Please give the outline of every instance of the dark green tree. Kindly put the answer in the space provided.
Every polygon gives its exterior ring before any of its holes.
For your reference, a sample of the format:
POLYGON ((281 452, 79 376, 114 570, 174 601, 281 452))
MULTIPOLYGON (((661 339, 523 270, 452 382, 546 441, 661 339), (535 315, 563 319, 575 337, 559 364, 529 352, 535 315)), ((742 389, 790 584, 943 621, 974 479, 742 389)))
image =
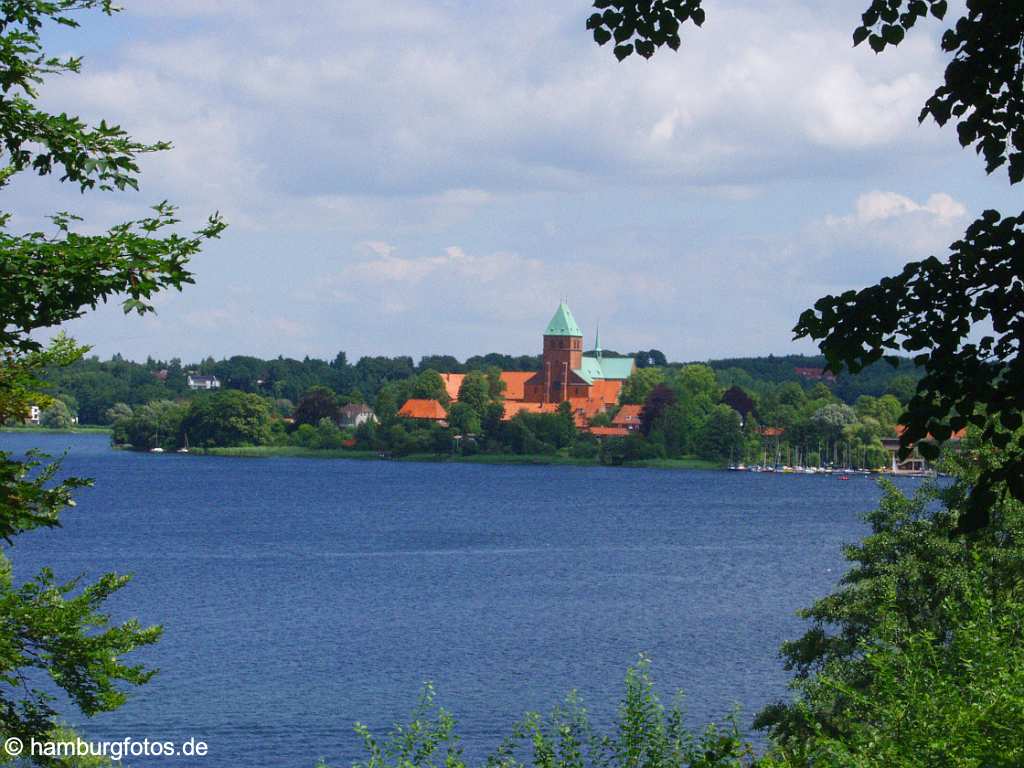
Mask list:
POLYGON ((137 449, 146 450, 158 447, 169 450, 181 447, 184 443, 182 424, 188 411, 187 404, 164 400, 157 400, 138 407, 128 414, 123 415, 114 422, 112 437, 116 444, 129 445, 137 449))
POLYGON ((650 434, 654 426, 665 411, 677 402, 678 398, 674 390, 664 384, 659 384, 652 388, 644 401, 640 416, 640 431, 646 436, 650 434))
POLYGON ((482 427, 480 417, 478 413, 471 405, 461 401, 452 404, 449 409, 449 424, 456 434, 469 435, 477 435, 481 433, 482 427))
POLYGON ((735 461, 742 457, 743 443, 743 436, 739 414, 728 405, 718 404, 713 407, 700 433, 697 445, 699 455, 703 458, 716 461, 731 459, 735 461))
MULTIPOLYGON (((997 501, 992 508, 992 524, 970 538, 954 534, 975 479, 1008 460, 1005 453, 971 436, 964 452, 949 456, 947 468, 959 481, 945 489, 929 485, 908 499, 889 483, 879 508, 866 516, 872 532, 862 543, 846 547, 845 553, 852 566, 841 581, 840 588, 801 613, 813 623, 801 638, 782 646, 787 666, 796 673, 797 700, 768 708, 758 716, 758 724, 767 727, 781 749, 795 754, 824 735, 831 739, 857 741, 856 735, 865 725, 857 708, 859 698, 893 694, 873 664, 872 652, 886 650, 913 652, 919 661, 928 644, 932 658, 947 652, 954 637, 970 642, 968 622, 979 619, 973 608, 985 602, 990 618, 1018 609, 1024 597, 1024 505, 1009 497, 997 501)), ((968 684, 973 672, 954 656, 946 659, 949 688, 968 684)), ((1003 631, 999 644, 1020 644, 1020 624, 1003 631)), ((959 703, 948 695, 934 703, 946 719, 959 703)), ((1010 658, 994 659, 986 675, 1001 667, 1003 680, 1008 681, 1010 658)), ((1014 739, 991 744, 996 753, 1011 753, 1014 739)), ((1013 764, 1010 760, 972 764, 1013 764)), ((909 698, 920 700, 921 694, 910 691, 909 698)), ((890 731, 903 731, 891 720, 890 731)), ((849 764, 882 765, 881 761, 849 764)), ((1024 747, 1017 736, 1017 750, 1024 747)))
POLYGON ((223 446, 259 445, 269 442, 271 415, 270 407, 265 399, 257 395, 234 390, 226 390, 200 396, 191 402, 188 412, 180 426, 192 445, 208 447, 223 446))
POLYGON ((484 373, 477 371, 471 371, 465 375, 458 392, 458 401, 472 409, 478 419, 482 418, 485 410, 491 399, 491 385, 489 379, 484 373))
POLYGON ((340 410, 335 393, 326 387, 316 386, 305 392, 298 402, 293 415, 296 426, 307 424, 316 427, 324 417, 336 422, 340 417, 340 410))
POLYGON ((411 390, 411 398, 434 399, 446 404, 450 399, 443 379, 436 370, 428 369, 417 375, 413 380, 411 390))

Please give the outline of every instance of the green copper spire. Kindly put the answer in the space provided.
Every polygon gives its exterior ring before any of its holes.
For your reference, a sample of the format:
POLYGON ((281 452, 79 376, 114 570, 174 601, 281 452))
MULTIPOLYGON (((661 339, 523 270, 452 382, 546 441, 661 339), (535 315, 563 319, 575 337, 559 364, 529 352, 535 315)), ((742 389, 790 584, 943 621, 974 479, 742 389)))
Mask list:
POLYGON ((567 304, 563 300, 560 304, 544 333, 545 336, 567 336, 582 337, 583 335, 572 314, 567 304))
POLYGON ((600 331, 599 322, 598 320, 595 336, 594 352, 595 356, 598 360, 602 360, 602 352, 600 338, 600 331))

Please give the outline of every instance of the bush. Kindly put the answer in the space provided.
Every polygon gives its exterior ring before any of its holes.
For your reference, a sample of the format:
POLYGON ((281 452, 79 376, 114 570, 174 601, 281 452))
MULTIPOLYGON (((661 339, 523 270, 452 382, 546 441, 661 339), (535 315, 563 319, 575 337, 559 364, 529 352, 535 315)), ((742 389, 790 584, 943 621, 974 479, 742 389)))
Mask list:
POLYGON ((570 450, 570 456, 579 459, 592 459, 596 457, 600 451, 600 447, 596 439, 589 437, 579 437, 570 450))
MULTIPOLYGON (((625 690, 616 719, 605 733, 598 732, 592 725, 577 695, 572 694, 548 716, 529 712, 512 729, 512 733, 486 761, 487 768, 583 768, 590 765, 606 768, 735 768, 752 764, 752 750, 739 731, 735 712, 723 727, 712 724, 696 736, 685 728, 678 694, 674 705, 667 711, 655 693, 647 659, 643 657, 626 674, 625 690)), ((448 768, 466 768, 453 715, 435 704, 433 687, 427 683, 409 725, 395 726, 382 742, 364 725, 356 723, 356 731, 362 738, 369 758, 353 768, 433 768, 440 764, 448 768)))
POLYGON ((322 449, 341 449, 344 438, 344 434, 335 422, 330 419, 325 417, 320 420, 316 428, 316 438, 314 447, 322 449))
POLYGON ((317 429, 309 424, 301 424, 291 435, 291 444, 300 447, 312 449, 317 447, 318 439, 317 429))

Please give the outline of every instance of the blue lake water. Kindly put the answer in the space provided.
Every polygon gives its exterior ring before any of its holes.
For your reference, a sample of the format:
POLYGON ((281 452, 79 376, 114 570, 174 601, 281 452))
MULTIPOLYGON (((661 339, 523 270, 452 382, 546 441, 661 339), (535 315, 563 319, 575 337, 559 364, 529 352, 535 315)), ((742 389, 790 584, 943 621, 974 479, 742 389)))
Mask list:
POLYGON ((611 718, 627 666, 645 651, 664 697, 682 688, 691 725, 720 718, 739 703, 746 724, 761 706, 786 695, 787 676, 777 656, 778 645, 802 631, 794 612, 831 590, 845 566, 839 548, 866 533, 860 514, 874 507, 881 493, 872 479, 606 468, 485 466, 361 461, 222 458, 113 452, 105 435, 0 434, 0 450, 69 450, 64 465, 68 473, 95 478, 96 487, 81 492, 62 529, 22 535, 10 552, 18 578, 25 579, 46 563, 62 578, 114 570, 135 573, 134 581, 109 604, 115 617, 164 625, 164 639, 134 657, 162 671, 119 711, 76 723, 90 739, 203 739, 211 750, 205 758, 134 760, 132 765, 279 766, 310 768, 320 756, 339 767, 362 757, 353 721, 383 729, 412 710, 424 680, 435 681, 439 701, 456 715, 468 757, 486 755, 526 710, 548 710, 575 687, 598 722, 611 718))

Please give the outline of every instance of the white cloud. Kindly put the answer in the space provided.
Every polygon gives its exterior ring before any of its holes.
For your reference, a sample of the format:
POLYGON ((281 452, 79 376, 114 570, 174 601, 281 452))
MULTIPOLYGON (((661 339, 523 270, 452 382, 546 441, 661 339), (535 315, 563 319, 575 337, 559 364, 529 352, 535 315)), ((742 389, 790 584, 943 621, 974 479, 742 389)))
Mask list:
MULTIPOLYGON (((413 199, 439 227, 457 224, 501 193, 527 194, 554 187, 583 188, 599 177, 672 178, 683 183, 742 185, 763 177, 764 160, 772 158, 791 175, 814 171, 807 154, 884 146, 917 129, 913 118, 940 65, 926 37, 906 41, 911 57, 877 59, 865 50, 849 48, 849 21, 792 3, 785 13, 759 4, 715 9, 703 30, 689 30, 683 51, 617 64, 607 49, 597 49, 584 32, 567 38, 564 29, 581 25, 579 8, 552 9, 547 3, 521 3, 514 13, 470 13, 460 6, 404 2, 395 7, 352 2, 312 3, 300 13, 273 3, 171 10, 171 16, 213 14, 220 19, 190 31, 129 44, 113 66, 55 84, 52 95, 90 115, 116 115, 140 134, 174 139, 174 158, 146 164, 172 197, 231 212, 235 224, 262 228, 300 213, 306 220, 318 209, 322 218, 365 194, 413 199)), ((166 4, 142 4, 143 14, 166 14, 166 4)))
POLYGON ((905 262, 920 260, 931 255, 944 256, 950 243, 962 236, 967 220, 967 206, 945 193, 932 193, 921 203, 906 195, 890 191, 875 190, 858 195, 850 212, 843 214, 830 214, 808 225, 802 234, 794 240, 794 262, 806 271, 807 279, 822 293, 857 288, 899 271, 905 262))
POLYGON ((852 213, 838 216, 830 215, 825 217, 823 228, 826 237, 834 238, 837 242, 859 244, 869 247, 885 247, 898 259, 922 258, 932 251, 942 250, 961 234, 966 221, 967 207, 946 193, 933 193, 921 204, 904 195, 889 191, 872 191, 858 196, 852 213))
POLYGON ((860 195, 856 201, 854 213, 843 217, 828 217, 827 222, 832 226, 842 226, 854 224, 863 224, 910 215, 916 213, 925 213, 941 222, 960 220, 966 213, 966 207, 945 193, 934 193, 921 205, 907 196, 892 192, 876 190, 860 195))

